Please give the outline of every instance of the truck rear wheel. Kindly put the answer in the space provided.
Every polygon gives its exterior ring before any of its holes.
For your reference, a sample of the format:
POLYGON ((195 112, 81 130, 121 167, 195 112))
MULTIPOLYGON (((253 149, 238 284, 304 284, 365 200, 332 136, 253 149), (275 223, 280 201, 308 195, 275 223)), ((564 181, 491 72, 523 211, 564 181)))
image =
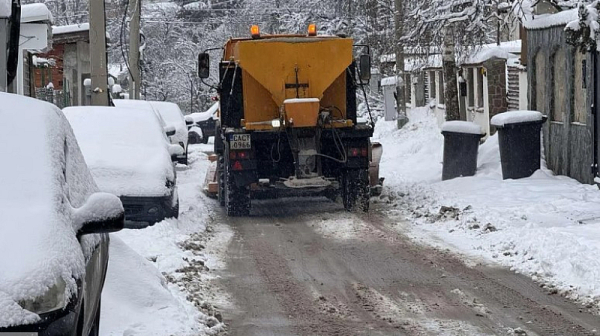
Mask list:
POLYGON ((249 215, 250 211, 251 202, 250 195, 250 186, 238 187, 230 172, 228 171, 225 175, 225 189, 225 205, 228 216, 236 217, 249 215))
POLYGON ((359 210, 365 212, 369 212, 370 200, 370 190, 369 185, 368 170, 349 170, 344 172, 342 178, 342 197, 344 208, 349 211, 354 211, 359 210))

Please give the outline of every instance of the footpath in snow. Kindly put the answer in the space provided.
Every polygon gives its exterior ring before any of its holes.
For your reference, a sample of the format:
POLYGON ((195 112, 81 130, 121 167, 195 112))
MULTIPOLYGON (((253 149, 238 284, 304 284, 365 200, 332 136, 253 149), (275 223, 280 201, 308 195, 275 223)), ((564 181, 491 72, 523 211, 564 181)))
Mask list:
POLYGON ((441 181, 443 149, 443 139, 432 111, 425 107, 409 111, 410 122, 399 131, 394 122, 378 121, 375 137, 384 145, 384 154, 381 165, 381 176, 386 177, 384 194, 376 201, 390 204, 389 214, 398 218, 397 228, 414 237, 427 243, 461 252, 469 258, 494 262, 529 276, 553 293, 559 293, 596 308, 600 297, 600 192, 596 186, 585 185, 565 176, 556 176, 543 165, 531 178, 515 180, 502 180, 497 134, 492 136, 479 148, 477 176, 441 181))
POLYGON ((207 155, 201 150, 207 150, 208 146, 190 146, 190 163, 188 167, 178 165, 178 186, 180 201, 180 215, 178 220, 170 219, 141 230, 124 230, 111 235, 110 258, 107 277, 102 297, 102 316, 100 334, 104 336, 162 336, 166 335, 191 336, 214 335, 224 330, 221 315, 212 304, 226 301, 211 284, 211 270, 222 266, 220 247, 226 246, 231 232, 215 232, 211 225, 212 203, 200 190, 208 164, 207 155))

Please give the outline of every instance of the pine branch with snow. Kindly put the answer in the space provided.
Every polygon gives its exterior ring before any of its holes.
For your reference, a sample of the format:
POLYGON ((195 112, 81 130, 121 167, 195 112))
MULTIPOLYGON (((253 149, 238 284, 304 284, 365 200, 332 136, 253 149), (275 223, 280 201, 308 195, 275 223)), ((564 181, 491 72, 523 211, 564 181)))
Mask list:
POLYGON ((578 8, 578 19, 568 23, 565 28, 566 39, 567 43, 578 47, 583 51, 589 51, 597 48, 598 44, 597 41, 598 33, 600 29, 600 23, 598 15, 600 8, 600 1, 596 0, 587 5, 580 1, 578 8))

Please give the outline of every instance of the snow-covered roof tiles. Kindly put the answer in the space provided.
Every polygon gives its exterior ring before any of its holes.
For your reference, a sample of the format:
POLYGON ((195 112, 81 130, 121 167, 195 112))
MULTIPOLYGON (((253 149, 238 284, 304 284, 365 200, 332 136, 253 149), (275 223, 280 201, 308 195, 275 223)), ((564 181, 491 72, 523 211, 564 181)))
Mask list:
POLYGON ((53 29, 53 35, 58 35, 63 34, 74 33, 78 32, 89 31, 89 23, 81 23, 83 24, 78 24, 62 26, 54 26, 53 29))
POLYGON ((35 3, 33 4, 23 5, 21 11, 21 23, 42 22, 52 22, 53 20, 52 14, 45 4, 39 3, 35 3))
POLYGON ((523 19, 523 24, 525 28, 530 30, 543 29, 560 26, 564 26, 571 21, 578 19, 578 14, 577 9, 570 9, 572 10, 567 10, 554 14, 548 14, 537 16, 528 16, 523 19))

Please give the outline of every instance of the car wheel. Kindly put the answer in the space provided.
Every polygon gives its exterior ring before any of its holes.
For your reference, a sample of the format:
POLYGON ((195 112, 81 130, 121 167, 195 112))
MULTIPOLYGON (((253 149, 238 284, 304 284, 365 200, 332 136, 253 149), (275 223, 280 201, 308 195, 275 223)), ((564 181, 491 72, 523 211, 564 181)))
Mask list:
POLYGON ((99 299, 98 304, 98 306, 95 318, 94 317, 94 322, 90 331, 89 336, 99 336, 100 324, 101 305, 101 301, 99 299))

